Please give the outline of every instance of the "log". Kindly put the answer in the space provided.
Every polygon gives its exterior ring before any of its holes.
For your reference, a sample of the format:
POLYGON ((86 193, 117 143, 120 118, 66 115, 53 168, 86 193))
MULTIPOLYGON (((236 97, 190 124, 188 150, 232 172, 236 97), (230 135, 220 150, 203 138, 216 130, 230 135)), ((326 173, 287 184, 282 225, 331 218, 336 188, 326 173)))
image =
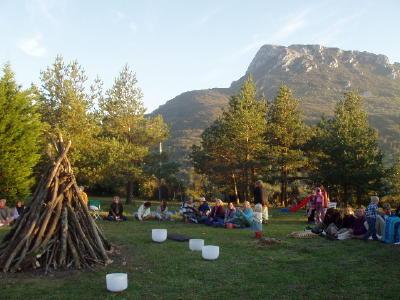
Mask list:
POLYGON ((111 246, 89 213, 88 209, 83 201, 67 155, 71 145, 71 141, 65 145, 61 136, 58 141, 53 141, 58 157, 44 174, 35 190, 32 200, 27 209, 4 238, 0 246, 0 265, 3 272, 10 272, 23 271, 37 267, 42 268, 47 275, 51 270, 64 269, 90 269, 97 264, 105 265, 111 262, 107 254, 111 246))

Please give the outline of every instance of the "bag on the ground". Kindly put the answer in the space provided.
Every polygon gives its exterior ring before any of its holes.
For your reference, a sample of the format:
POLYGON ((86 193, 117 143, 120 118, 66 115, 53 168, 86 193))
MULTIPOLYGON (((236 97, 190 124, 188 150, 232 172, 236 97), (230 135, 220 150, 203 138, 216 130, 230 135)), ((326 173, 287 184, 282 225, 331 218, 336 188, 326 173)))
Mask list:
POLYGON ((396 242, 396 238, 398 240, 400 237, 400 232, 399 234, 400 226, 400 217, 395 216, 391 216, 386 219, 383 240, 385 243, 392 244, 396 242))

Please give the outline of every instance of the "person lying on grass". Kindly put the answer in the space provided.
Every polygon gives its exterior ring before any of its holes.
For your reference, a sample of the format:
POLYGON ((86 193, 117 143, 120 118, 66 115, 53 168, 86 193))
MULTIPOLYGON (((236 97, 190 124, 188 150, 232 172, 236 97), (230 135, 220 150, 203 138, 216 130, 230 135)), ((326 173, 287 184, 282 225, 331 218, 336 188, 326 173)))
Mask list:
POLYGON ((218 199, 215 199, 215 204, 212 208, 207 220, 206 220, 205 224, 209 226, 223 227, 224 225, 225 211, 222 200, 218 199))
POLYGON ((150 206, 151 208, 151 204, 148 200, 141 205, 136 213, 134 213, 134 217, 138 220, 141 221, 153 219, 155 218, 152 216, 150 206))
POLYGON ((109 213, 106 219, 106 220, 113 221, 126 221, 127 219, 123 214, 123 206, 121 202, 120 201, 120 197, 118 196, 114 196, 110 207, 109 213))

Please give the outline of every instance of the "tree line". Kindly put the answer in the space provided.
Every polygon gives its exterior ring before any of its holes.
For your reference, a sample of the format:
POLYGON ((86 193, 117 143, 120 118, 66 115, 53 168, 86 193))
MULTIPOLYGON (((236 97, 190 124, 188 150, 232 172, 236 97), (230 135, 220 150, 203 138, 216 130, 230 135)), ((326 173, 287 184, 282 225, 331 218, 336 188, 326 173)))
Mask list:
POLYGON ((127 194, 128 202, 132 200, 133 194, 152 197, 162 175, 164 184, 169 184, 177 188, 175 175, 178 170, 178 164, 169 161, 167 153, 157 153, 158 145, 168 137, 169 129, 161 116, 151 117, 145 115, 145 109, 142 101, 143 93, 138 86, 135 73, 126 65, 116 77, 111 88, 104 90, 102 79, 96 78, 91 84, 85 71, 77 61, 66 63, 62 57, 58 56, 53 63, 40 73, 40 86, 33 85, 27 89, 23 89, 17 83, 9 63, 4 66, 0 84, 0 196, 12 200, 24 198, 30 195, 32 189, 48 163, 49 157, 54 158, 54 149, 51 144, 53 136, 61 133, 65 140, 72 140, 72 145, 69 156, 78 182, 97 193, 108 193, 123 192, 127 194), (168 174, 162 174, 158 167, 161 160, 168 174))
POLYGON ((299 100, 294 97, 292 92, 286 85, 281 85, 275 98, 270 101, 257 95, 256 86, 250 75, 242 86, 237 95, 231 97, 228 107, 222 113, 201 135, 201 145, 192 145, 191 158, 196 172, 204 176, 203 193, 221 193, 228 194, 235 198, 249 200, 254 182, 260 178, 272 186, 279 186, 279 202, 286 205, 290 194, 297 191, 299 184, 308 186, 323 185, 329 190, 331 197, 343 203, 364 203, 370 193, 382 195, 398 194, 400 169, 397 161, 391 165, 384 163, 384 157, 378 145, 377 131, 370 127, 361 96, 355 91, 347 92, 338 100, 333 117, 322 116, 319 122, 313 125, 305 123, 299 105, 299 100))

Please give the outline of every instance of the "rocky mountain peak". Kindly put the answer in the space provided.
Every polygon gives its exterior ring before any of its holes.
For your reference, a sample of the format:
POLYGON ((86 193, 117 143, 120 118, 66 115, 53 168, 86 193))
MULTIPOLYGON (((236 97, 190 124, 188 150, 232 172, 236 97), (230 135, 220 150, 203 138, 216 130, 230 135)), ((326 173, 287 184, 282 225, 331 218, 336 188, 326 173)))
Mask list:
POLYGON ((307 73, 319 69, 326 71, 342 68, 351 69, 356 72, 363 72, 359 68, 360 64, 371 69, 371 71, 379 75, 383 75, 394 79, 400 77, 400 69, 398 63, 391 64, 385 55, 348 50, 342 50, 338 48, 326 47, 319 45, 292 45, 287 47, 274 45, 264 45, 259 50, 248 68, 247 73, 256 74, 261 72, 265 74, 271 73, 282 72, 307 73))

